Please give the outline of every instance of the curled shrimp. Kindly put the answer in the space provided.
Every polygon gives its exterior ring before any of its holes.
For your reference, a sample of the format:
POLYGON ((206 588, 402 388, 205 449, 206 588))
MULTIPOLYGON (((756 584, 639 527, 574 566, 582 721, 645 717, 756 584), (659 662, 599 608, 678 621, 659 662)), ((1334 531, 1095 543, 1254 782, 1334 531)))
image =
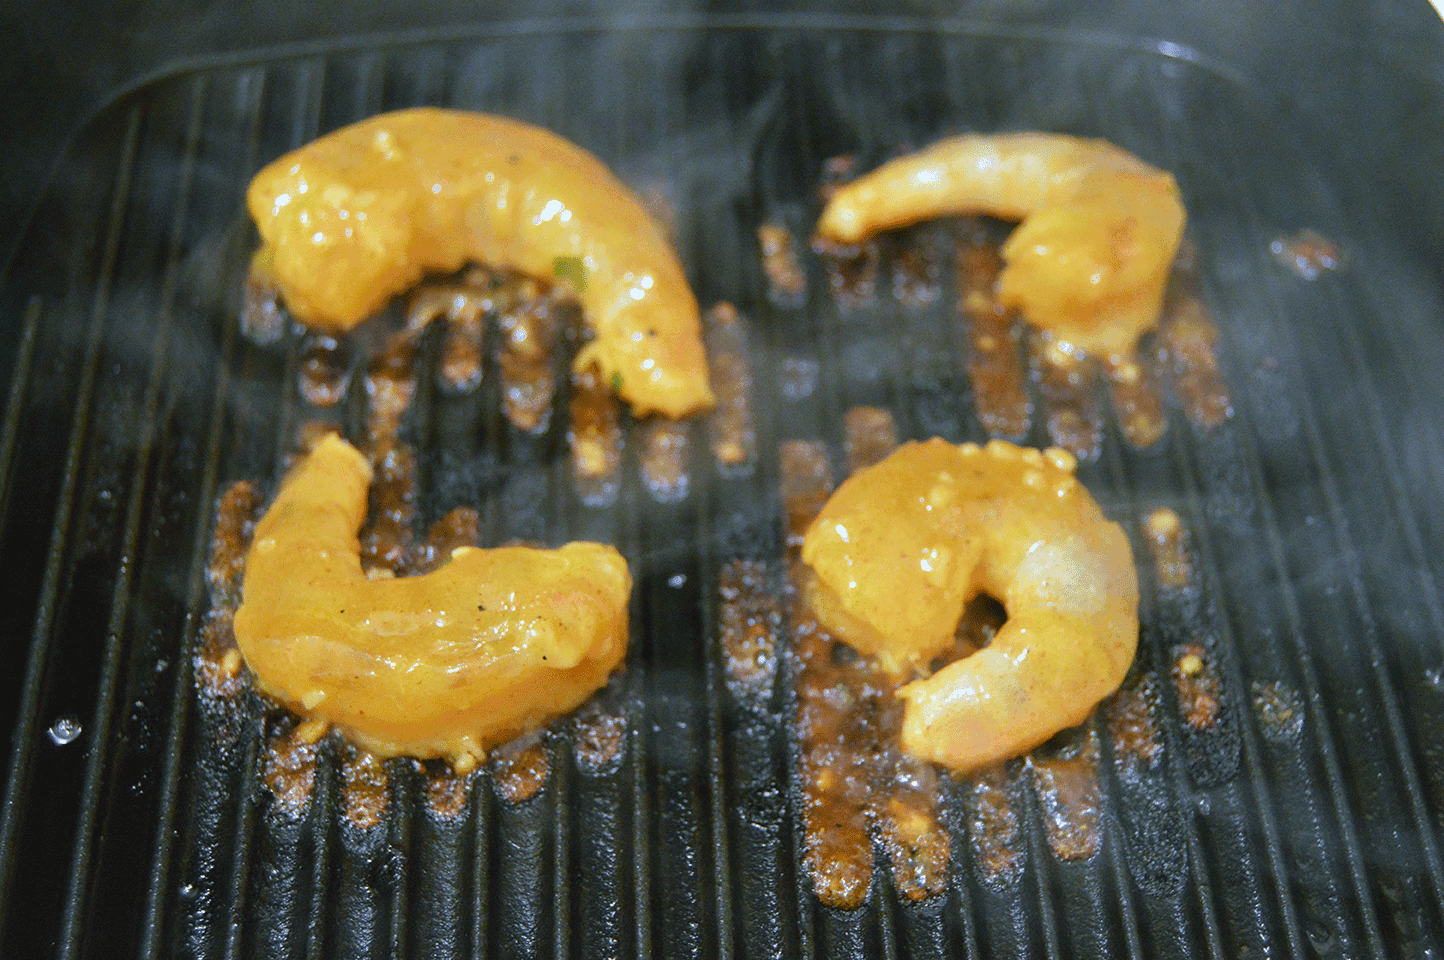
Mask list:
POLYGON ((354 327, 430 271, 449 272, 473 261, 566 281, 576 290, 595 338, 576 357, 578 370, 594 363, 639 415, 655 410, 677 418, 713 404, 697 305, 675 252, 635 197, 593 155, 549 132, 508 118, 422 107, 381 115, 329 134, 271 163, 253 178, 246 201, 264 243, 256 261, 258 272, 275 280, 292 314, 303 323, 337 333, 354 327))
POLYGON ((295 467, 258 526, 246 561, 242 602, 233 621, 239 647, 261 690, 309 717, 333 725, 357 743, 381 755, 440 756, 467 766, 496 744, 508 741, 577 706, 605 683, 627 647, 630 576, 625 560, 610 546, 574 542, 555 550, 523 548, 458 549, 448 564, 426 575, 371 580, 362 571, 357 533, 366 515, 371 469, 365 458, 346 442, 329 434, 295 467))
POLYGON ((966 602, 981 591, 1002 602, 1008 618, 988 646, 898 690, 905 707, 901 738, 907 752, 962 771, 1019 754, 1086 718, 1097 703, 1120 684, 1132 661, 1138 637, 1138 585, 1128 540, 1072 475, 1077 462, 1066 451, 1024 449, 999 441, 957 446, 936 439, 904 445, 881 462, 856 474, 839 487, 808 530, 801 555, 814 574, 807 595, 819 622, 893 671, 927 671, 930 660, 950 646, 966 602))
POLYGON ((1006 265, 999 279, 999 299, 1020 311, 1026 320, 1080 349, 1105 355, 1124 354, 1158 321, 1167 279, 1181 238, 1186 213, 1174 178, 1106 141, 1038 132, 949 137, 922 152, 894 160, 838 190, 824 209, 817 228, 819 239, 851 245, 875 232, 950 214, 981 213, 1021 222, 1001 251, 1006 265))

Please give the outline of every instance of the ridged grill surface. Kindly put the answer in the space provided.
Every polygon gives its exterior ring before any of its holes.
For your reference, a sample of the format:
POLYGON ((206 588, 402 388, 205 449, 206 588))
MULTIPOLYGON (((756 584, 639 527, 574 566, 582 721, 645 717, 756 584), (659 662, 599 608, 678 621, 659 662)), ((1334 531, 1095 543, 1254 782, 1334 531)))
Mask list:
MULTIPOLYGON (((1345 222, 1331 197, 1327 162, 1298 154, 1293 119, 1223 71, 1099 40, 938 30, 832 30, 733 21, 717 29, 548 27, 206 67, 154 82, 110 106, 74 142, 0 289, 8 399, 0 439, 1 723, 11 731, 0 812, 0 957, 856 956, 1421 957, 1444 951, 1444 662, 1437 501, 1443 487, 1437 380, 1415 340, 1422 297, 1370 252, 1381 225, 1345 222), (480 541, 598 539, 618 544, 637 574, 629 668, 588 714, 557 724, 539 746, 459 779, 400 760, 369 768, 330 738, 317 747, 302 801, 288 805, 268 780, 269 747, 295 732, 248 698, 208 699, 195 671, 222 596, 208 573, 219 503, 238 481, 271 491, 303 423, 318 418, 356 435, 368 416, 359 366, 341 405, 318 413, 297 388, 303 338, 259 346, 238 330, 251 232, 243 189, 260 164, 330 128, 418 102, 490 110, 543 124, 593 150, 633 186, 660 190, 700 301, 737 307, 712 328, 745 376, 753 450, 721 452, 718 421, 699 419, 676 431, 624 418, 619 487, 611 498, 579 495, 568 457, 565 384, 546 429, 530 434, 507 423, 495 330, 485 333, 481 387, 467 394, 442 383, 443 333, 422 339, 402 435, 416 453, 416 537, 454 507, 477 506, 480 541), (812 455, 833 483, 848 473, 857 424, 882 423, 903 439, 984 440, 949 257, 933 298, 898 298, 904 261, 885 252, 875 297, 851 306, 833 293, 825 260, 801 251, 806 290, 793 300, 763 274, 757 227, 780 223, 805 240, 828 158, 852 152, 863 168, 948 131, 1043 128, 1107 137, 1177 175, 1190 211, 1199 293, 1220 333, 1215 352, 1233 416, 1205 426, 1164 382, 1166 433, 1152 446, 1128 443, 1099 382, 1080 394, 1098 413, 1098 454, 1079 475, 1133 538, 1144 588, 1139 664, 1122 694, 1083 729, 1084 801, 1044 758, 979 778, 941 778, 933 813, 948 842, 942 893, 897 872, 910 855, 875 832, 904 828, 870 819, 860 907, 826 907, 813 887, 798 737, 798 618, 787 602, 789 463, 812 455), (1269 242, 1308 226, 1345 249, 1349 267, 1308 282, 1270 258, 1269 242), (1148 524, 1165 509, 1178 519, 1194 590, 1160 580, 1148 524), (1071 803, 1093 811, 1089 838, 1056 832, 1071 803), (735 625, 747 623, 755 670, 732 657, 735 625), (658 450, 687 478, 684 488, 655 475, 658 450), (1155 731, 1146 749, 1119 733, 1130 723, 1155 731)), ((1058 402, 1044 370, 1032 386, 1028 443, 1049 443, 1058 402)))

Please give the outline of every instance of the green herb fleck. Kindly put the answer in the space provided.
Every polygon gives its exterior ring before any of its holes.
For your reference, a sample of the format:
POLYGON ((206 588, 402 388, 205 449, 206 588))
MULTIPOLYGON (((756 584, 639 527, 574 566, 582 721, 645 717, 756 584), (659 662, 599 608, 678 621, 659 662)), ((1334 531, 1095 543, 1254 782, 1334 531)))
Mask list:
POLYGON ((587 278, 587 269, 581 258, 576 256, 559 256, 554 259, 553 268, 553 276, 568 283, 579 293, 585 289, 587 278))
POLYGON ((614 371, 611 376, 610 382, 612 390, 615 392, 619 392, 622 390, 623 382, 622 374, 618 371, 614 371))

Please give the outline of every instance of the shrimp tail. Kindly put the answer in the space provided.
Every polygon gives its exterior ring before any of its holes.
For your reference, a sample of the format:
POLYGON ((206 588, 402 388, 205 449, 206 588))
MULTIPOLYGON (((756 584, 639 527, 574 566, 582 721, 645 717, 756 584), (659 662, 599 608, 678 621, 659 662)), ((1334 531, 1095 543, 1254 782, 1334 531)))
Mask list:
MULTIPOLYGON (((1061 731, 1085 721, 1101 700, 1118 688, 1131 665, 1136 645, 1137 625, 1124 617, 1113 623, 1090 623, 1082 628, 1101 642, 1069 642, 1064 636, 1052 644, 1021 635, 1019 626, 1005 624, 988 647, 899 689, 896 696, 905 704, 900 736, 904 750, 912 755, 963 771, 1027 752, 1061 731)), ((1058 624, 1069 635, 1080 636, 1080 624, 1058 624)), ((1048 628, 1034 620, 1027 629, 1035 633, 1048 628)))

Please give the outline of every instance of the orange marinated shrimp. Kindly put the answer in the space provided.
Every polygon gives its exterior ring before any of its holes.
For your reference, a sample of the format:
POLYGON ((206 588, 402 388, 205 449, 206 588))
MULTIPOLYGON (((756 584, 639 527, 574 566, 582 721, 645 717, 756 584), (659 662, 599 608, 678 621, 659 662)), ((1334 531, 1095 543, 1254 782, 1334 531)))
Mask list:
POLYGON ((371 471, 366 459, 342 439, 330 434, 290 473, 275 501, 259 523, 246 562, 242 602, 233 622, 239 647, 260 688, 297 711, 340 728, 351 740, 381 755, 441 756, 468 766, 487 750, 574 708, 603 685, 626 651, 631 580, 627 565, 613 547, 574 542, 556 550, 459 548, 445 566, 427 575, 371 580, 362 572, 357 535, 366 514, 371 471))
POLYGON ((1008 618, 989 646, 897 691, 905 706, 901 743, 909 753, 962 771, 1020 754, 1082 720, 1121 682, 1132 661, 1138 637, 1138 588, 1128 540, 1072 475, 1076 462, 1066 451, 1024 449, 999 441, 957 446, 936 439, 903 445, 885 460, 852 476, 829 500, 806 534, 801 556, 814 572, 808 598, 820 622, 853 646, 877 657, 886 670, 927 670, 930 660, 949 647, 966 602, 981 591, 1002 602, 1008 618))
POLYGON ((713 404, 696 302, 675 252, 640 204, 593 155, 549 132, 514 120, 467 112, 420 108, 381 115, 332 133, 267 165, 252 181, 246 202, 264 243, 256 262, 275 279, 292 314, 303 323, 337 333, 353 328, 429 271, 450 272, 472 261, 570 281, 596 338, 575 358, 578 369, 594 363, 639 415, 655 410, 676 418, 713 404))
POLYGON ((1003 247, 1004 269, 999 280, 999 297, 1032 323, 1080 349, 1105 355, 1127 354, 1141 334, 1157 325, 1166 283, 1186 216, 1174 178, 1107 142, 1042 132, 962 136, 946 139, 921 152, 888 163, 840 189, 825 207, 817 229, 818 237, 838 243, 857 243, 872 233, 944 215, 978 213, 1022 221, 1003 247))

